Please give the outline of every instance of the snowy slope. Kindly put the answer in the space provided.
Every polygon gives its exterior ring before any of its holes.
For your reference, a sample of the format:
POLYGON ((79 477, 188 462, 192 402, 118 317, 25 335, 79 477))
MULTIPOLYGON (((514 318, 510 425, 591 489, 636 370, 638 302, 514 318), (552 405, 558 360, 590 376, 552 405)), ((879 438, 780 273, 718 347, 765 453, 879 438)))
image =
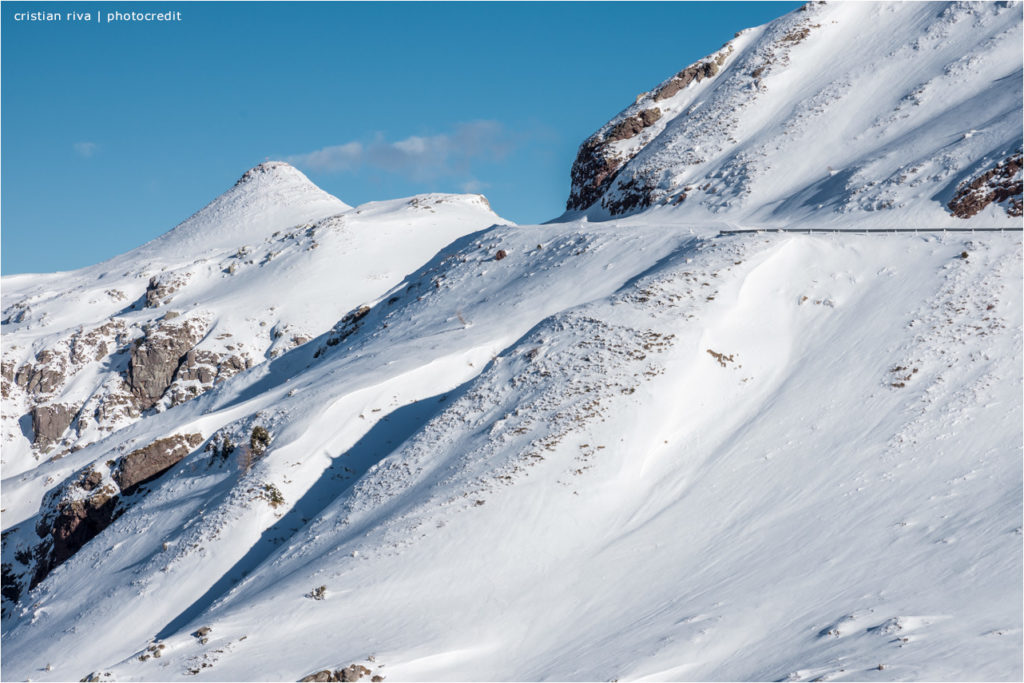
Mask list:
MULTIPOLYGON (((198 671, 211 679, 292 678, 374 657, 394 678, 405 679, 810 678, 1014 679, 1020 676, 1021 248, 1020 238, 742 236, 702 239, 685 228, 634 222, 490 229, 412 275, 392 306, 379 305, 339 344, 309 344, 33 474, 56 477, 168 431, 229 434, 240 444, 257 423, 274 435, 269 451, 246 471, 242 458, 197 450, 115 523, 41 583, 5 632, 5 677, 72 678, 103 669, 118 678, 171 679, 198 671), (144 656, 154 639, 165 645, 160 659, 144 656), (211 626, 207 644, 189 634, 211 626), (322 584, 325 600, 307 597, 322 584)), ((4 481, 13 498, 29 497, 33 478, 4 481)))
MULTIPOLYGON (((602 207, 536 227, 507 224, 477 195, 426 195, 351 208, 324 194, 288 165, 263 164, 190 220, 143 247, 82 272, 4 278, 3 661, 4 680, 296 680, 321 672, 320 680, 1014 680, 1023 677, 1024 311, 1021 233, 851 234, 872 221, 841 183, 820 189, 822 209, 808 209, 801 158, 777 154, 775 172, 753 177, 750 194, 716 214, 700 199, 611 217, 602 207), (784 207, 786 226, 840 230, 822 235, 719 232, 784 207), (72 421, 55 439, 31 444, 35 424, 48 433, 72 421)), ((879 26, 864 58, 913 45, 952 57, 935 35, 964 47, 969 31, 1000 55, 1019 24, 1019 5, 815 6, 739 36, 660 104, 717 100, 709 90, 768 42, 798 34, 761 76, 817 78, 799 53, 829 21, 879 26)), ((958 164, 973 153, 953 139, 947 189, 974 173, 965 202, 972 205, 1007 190, 968 221, 1005 220, 1020 162, 988 175, 958 164)), ((668 179, 682 168, 662 144, 695 119, 667 116, 650 145, 639 145, 614 182, 651 163, 668 179)), ((907 228, 945 212, 925 183, 886 219, 907 228)), ((907 164, 910 137, 898 135, 874 151, 858 171, 874 189, 887 177, 881 150, 907 164)), ((887 88, 859 92, 854 123, 890 114, 887 88)), ((984 84, 997 70, 964 76, 973 108, 1009 101, 984 84)), ((810 125, 779 97, 765 115, 763 128, 810 125)), ((851 48, 836 37, 836 59, 815 58, 828 79, 851 48)))
POLYGON ((326 331, 350 309, 372 302, 454 238, 501 222, 481 195, 425 195, 352 208, 323 192, 290 165, 274 161, 249 170, 230 191, 166 234, 137 249, 93 267, 68 273, 6 276, 3 281, 4 326, 3 383, 5 402, 3 434, 5 476, 30 468, 43 457, 65 454, 137 420, 144 414, 180 403, 238 372, 273 357, 326 331))
POLYGON ((716 53, 692 65, 645 94, 582 144, 573 171, 573 187, 567 208, 600 218, 664 204, 676 206, 680 220, 726 220, 734 223, 780 227, 805 219, 845 227, 910 225, 930 228, 968 224, 990 227, 1019 225, 1021 212, 1019 160, 1015 180, 1016 205, 1000 199, 968 215, 954 215, 949 204, 973 179, 1021 153, 1022 11, 1021 3, 837 3, 811 3, 767 25, 743 31, 716 53))

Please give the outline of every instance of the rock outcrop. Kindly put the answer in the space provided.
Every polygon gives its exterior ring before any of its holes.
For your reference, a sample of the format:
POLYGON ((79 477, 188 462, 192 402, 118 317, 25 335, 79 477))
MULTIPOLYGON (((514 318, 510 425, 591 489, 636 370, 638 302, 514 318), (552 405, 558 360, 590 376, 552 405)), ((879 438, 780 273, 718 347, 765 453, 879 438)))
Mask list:
POLYGON ((59 404, 33 406, 30 412, 34 436, 33 443, 36 447, 44 450, 53 443, 58 441, 71 424, 78 412, 79 407, 71 405, 58 403, 59 404))
POLYGON ((1019 151, 999 162, 992 168, 961 184, 952 200, 947 204, 952 215, 965 219, 975 216, 988 206, 994 203, 1002 206, 1010 217, 1021 217, 1023 212, 1022 197, 1024 193, 1024 182, 1022 182, 1022 163, 1024 152, 1019 151))
POLYGON ((43 396, 51 394, 62 386, 67 376, 68 356, 53 349, 44 349, 37 354, 34 363, 27 363, 17 370, 14 376, 14 383, 33 396, 43 396))
POLYGON ((851 213, 882 228, 894 225, 952 225, 951 215, 970 220, 992 204, 999 204, 1011 218, 1022 214, 1019 165, 1009 153, 1020 148, 1020 6, 999 3, 899 4, 822 4, 813 2, 770 23, 741 32, 715 54, 690 65, 636 100, 581 144, 571 172, 572 187, 565 207, 599 221, 656 206, 675 206, 674 214, 705 222, 710 218, 747 225, 779 225, 806 218, 812 211, 818 219, 847 220, 851 213), (897 48, 862 39, 863 27, 871 25, 897 48), (966 178, 950 201, 950 188, 966 178))
POLYGON ((169 303, 176 292, 188 283, 191 274, 169 273, 151 277, 144 296, 146 308, 155 308, 169 303))
POLYGON ((35 524, 35 532, 40 540, 34 547, 22 547, 14 553, 5 552, 5 557, 14 556, 15 562, 5 562, 3 569, 3 594, 9 603, 16 603, 22 594, 42 581, 58 566, 74 555, 118 518, 130 506, 131 496, 139 492, 141 485, 157 479, 199 446, 204 440, 200 433, 173 434, 104 464, 96 463, 78 472, 48 494, 44 500, 41 513, 35 524))
MULTIPOLYGON (((333 671, 326 669, 310 674, 300 679, 300 683, 306 683, 310 682, 321 683, 347 682, 358 681, 364 677, 372 674, 371 670, 362 665, 357 664, 353 664, 345 668, 333 671)), ((383 678, 378 676, 373 676, 374 681, 383 680, 383 678)))
POLYGON ((613 143, 633 138, 662 119, 663 113, 660 107, 651 106, 632 113, 641 103, 646 101, 659 102, 671 98, 692 83, 698 83, 716 75, 734 49, 728 44, 715 55, 687 67, 649 93, 639 96, 635 106, 629 109, 589 138, 581 145, 571 170, 572 190, 566 206, 570 210, 582 210, 591 206, 607 191, 619 170, 640 150, 619 150, 613 143))
POLYGON ((127 495, 132 493, 139 485, 155 479, 186 456, 203 442, 202 434, 193 433, 160 439, 142 448, 131 452, 121 458, 113 476, 121 490, 127 495))
POLYGON ((47 532, 52 542, 51 550, 45 562, 41 562, 33 579, 33 585, 39 582, 54 568, 72 556, 113 521, 118 497, 118 490, 108 484, 95 490, 80 485, 82 491, 91 491, 90 495, 79 499, 61 502, 58 506, 47 532))
POLYGON ((138 400, 141 409, 146 410, 152 407, 162 398, 187 354, 202 338, 206 330, 206 323, 194 317, 179 323, 177 318, 174 323, 164 322, 153 328, 132 346, 126 379, 132 393, 138 400))

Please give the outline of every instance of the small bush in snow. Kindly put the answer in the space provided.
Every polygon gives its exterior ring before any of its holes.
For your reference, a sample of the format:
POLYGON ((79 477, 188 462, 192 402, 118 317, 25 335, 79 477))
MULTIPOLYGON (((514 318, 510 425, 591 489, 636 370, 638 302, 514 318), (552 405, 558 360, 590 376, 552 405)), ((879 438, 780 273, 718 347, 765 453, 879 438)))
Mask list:
POLYGON ((285 503, 285 499, 279 489, 273 483, 267 483, 262 485, 263 498, 264 496, 271 506, 275 508, 285 503))
POLYGON ((263 454, 270 442, 270 435, 267 429, 258 425, 253 427, 250 438, 250 447, 253 453, 258 456, 263 454))

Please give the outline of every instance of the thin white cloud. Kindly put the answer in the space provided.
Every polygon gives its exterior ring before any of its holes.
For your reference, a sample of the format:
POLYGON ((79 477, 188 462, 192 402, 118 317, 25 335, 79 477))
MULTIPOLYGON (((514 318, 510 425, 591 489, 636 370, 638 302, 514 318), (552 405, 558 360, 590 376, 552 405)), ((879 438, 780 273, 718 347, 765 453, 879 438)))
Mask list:
POLYGON ((363 145, 358 142, 352 142, 345 144, 326 147, 306 154, 294 155, 287 158, 290 163, 299 166, 303 166, 313 170, 324 171, 345 171, 357 169, 362 162, 363 152, 363 145))
POLYGON ((98 148, 98 145, 93 142, 83 141, 74 143, 73 147, 75 152, 80 156, 84 158, 88 158, 94 155, 98 148))
POLYGON ((441 177, 466 174, 472 162, 479 160, 496 161, 505 158, 515 146, 513 138, 498 121, 481 120, 457 124, 450 132, 427 136, 412 136, 396 141, 390 141, 380 134, 368 142, 353 141, 287 157, 287 161, 301 168, 324 172, 344 172, 370 168, 403 175, 417 181, 433 180, 441 177))
POLYGON ((460 184, 460 190, 465 193, 481 193, 485 188, 489 187, 489 183, 483 182, 476 179, 470 179, 460 184))

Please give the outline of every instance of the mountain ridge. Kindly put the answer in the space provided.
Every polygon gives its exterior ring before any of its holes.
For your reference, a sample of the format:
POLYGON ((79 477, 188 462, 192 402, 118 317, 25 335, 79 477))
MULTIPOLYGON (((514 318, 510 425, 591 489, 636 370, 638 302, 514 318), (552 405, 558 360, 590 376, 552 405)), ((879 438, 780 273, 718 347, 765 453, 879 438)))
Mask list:
MULTIPOLYGON (((1020 28, 1019 7, 948 3, 922 7, 816 6, 739 34, 730 46, 669 78, 603 127, 589 154, 636 144, 636 154, 583 194, 612 207, 629 199, 629 182, 657 166, 669 192, 687 151, 727 150, 695 167, 714 187, 662 205, 658 194, 616 215, 595 204, 542 225, 515 225, 494 214, 484 196, 431 194, 348 207, 286 164, 267 161, 166 235, 101 265, 57 275, 3 279, 3 677, 45 680, 1017 680, 1021 675, 1024 587, 1022 533, 1022 247, 1020 233, 854 234, 855 229, 914 214, 972 227, 1019 207, 1020 163, 1002 132, 1012 96, 992 90, 993 59, 1020 28), (773 94, 824 41, 832 20, 867 22, 880 16, 865 52, 938 54, 955 79, 972 81, 958 108, 942 108, 958 154, 928 182, 885 184, 894 159, 933 159, 936 138, 888 106, 914 89, 864 101, 848 125, 879 120, 892 149, 852 142, 857 164, 805 183, 821 156, 775 156, 772 174, 743 176, 728 145, 769 143, 746 129, 805 139, 844 98, 773 99, 774 109, 739 108, 734 137, 686 138, 716 96, 722 106, 742 95, 724 80, 763 78, 773 94), (948 60, 973 24, 981 50, 973 61, 948 60), (845 231, 809 236, 762 229, 779 226, 845 231), (868 211, 886 190, 906 206, 868 211), (760 232, 725 234, 740 225, 760 232)), ((836 84, 835 64, 823 63, 820 84, 836 84)))
MULTIPOLYGON (((972 217, 955 215, 948 206, 959 186, 1020 152, 1022 138, 1019 130, 1021 5, 1014 3, 879 4, 811 3, 768 24, 741 32, 716 53, 693 64, 644 94, 583 143, 572 170, 573 186, 566 208, 599 219, 661 205, 676 206, 682 220, 728 220, 772 226, 809 217, 841 228, 843 224, 881 225, 910 221, 927 228, 953 227, 972 217), (786 168, 786 178, 776 178, 775 168, 786 168), (871 25, 871 35, 865 39, 860 27, 871 25), (862 102, 873 102, 863 114, 862 102)), ((979 209, 971 224, 1016 225, 1021 206, 1014 204, 1011 213, 994 208, 979 209)))

